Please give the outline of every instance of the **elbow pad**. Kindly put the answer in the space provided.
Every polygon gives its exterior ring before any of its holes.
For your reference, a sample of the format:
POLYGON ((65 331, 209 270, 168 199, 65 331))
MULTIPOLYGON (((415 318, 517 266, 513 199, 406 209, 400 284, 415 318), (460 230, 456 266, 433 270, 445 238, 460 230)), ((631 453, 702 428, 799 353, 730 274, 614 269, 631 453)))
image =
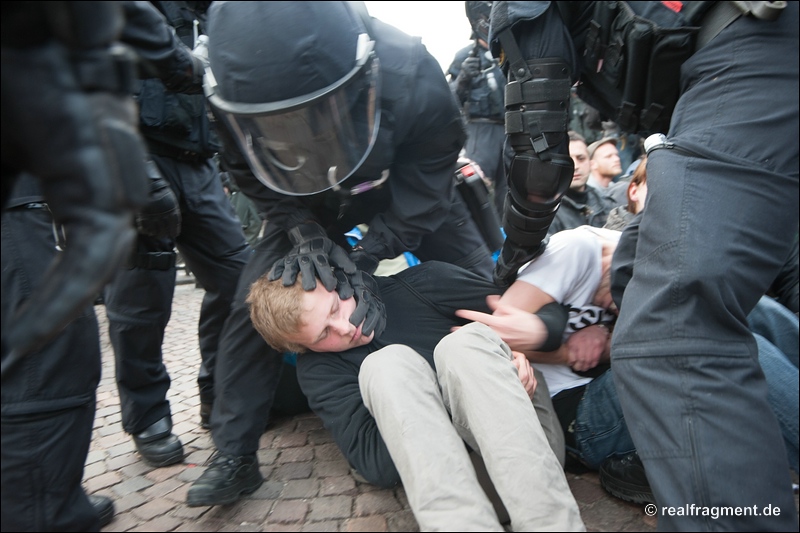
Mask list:
POLYGON ((494 272, 495 283, 501 286, 509 285, 522 265, 540 254, 544 249, 543 244, 562 198, 571 183, 574 167, 568 152, 569 99, 571 83, 569 66, 562 59, 537 59, 512 65, 510 74, 518 78, 507 83, 505 97, 506 107, 505 126, 508 143, 514 152, 508 170, 508 192, 503 223, 503 227, 507 237, 494 272))
POLYGON ((532 78, 509 82, 506 87, 506 115, 505 124, 508 141, 514 153, 508 172, 509 200, 505 215, 505 230, 509 238, 518 245, 535 249, 544 238, 563 196, 571 183, 574 167, 568 152, 567 132, 569 117, 569 103, 571 83, 569 69, 566 63, 559 59, 538 59, 526 62, 532 78))

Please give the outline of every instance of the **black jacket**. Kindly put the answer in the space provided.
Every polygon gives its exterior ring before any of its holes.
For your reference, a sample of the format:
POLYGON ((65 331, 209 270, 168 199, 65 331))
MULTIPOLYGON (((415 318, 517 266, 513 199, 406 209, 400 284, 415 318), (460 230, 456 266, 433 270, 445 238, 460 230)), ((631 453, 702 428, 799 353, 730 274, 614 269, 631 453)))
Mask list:
POLYGON ((603 227, 607 220, 608 216, 614 205, 612 201, 595 188, 587 185, 585 201, 579 202, 576 197, 574 192, 570 190, 564 197, 553 221, 548 231, 549 236, 560 231, 576 228, 582 225, 589 225, 595 227, 603 227))
POLYGON ((303 353, 297 359, 298 381, 314 412, 319 416, 350 464, 369 482, 387 488, 399 484, 400 478, 378 429, 376 422, 363 403, 359 387, 358 376, 361 364, 370 353, 392 344, 404 344, 414 349, 433 366, 433 351, 438 342, 455 326, 464 325, 465 321, 453 315, 455 310, 465 308, 491 313, 486 304, 486 295, 499 294, 499 290, 493 283, 459 267, 446 263, 429 261, 389 277, 376 277, 387 314, 387 327, 380 337, 368 345, 338 353, 303 353))

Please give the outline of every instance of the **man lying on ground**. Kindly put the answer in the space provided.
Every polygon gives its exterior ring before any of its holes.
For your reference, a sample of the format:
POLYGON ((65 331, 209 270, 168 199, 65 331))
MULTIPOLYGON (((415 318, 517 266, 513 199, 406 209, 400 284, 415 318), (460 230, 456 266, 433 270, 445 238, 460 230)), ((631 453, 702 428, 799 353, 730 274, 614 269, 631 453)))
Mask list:
MULTIPOLYGON (((499 293, 492 283, 454 265, 429 261, 395 275, 365 282, 372 290, 356 295, 359 299, 381 299, 385 307, 385 326, 367 337, 361 334, 363 322, 356 326, 349 321, 357 306, 357 298, 340 299, 336 291, 329 291, 319 282, 315 291, 303 291, 300 283, 287 288, 279 281, 269 282, 266 275, 253 284, 248 300, 254 325, 268 343, 278 350, 299 352, 297 363, 298 380, 313 410, 318 414, 352 467, 369 482, 386 487, 402 482, 421 530, 504 531, 493 507, 480 485, 468 454, 467 446, 482 456, 490 477, 510 517, 513 530, 554 529, 568 531, 585 529, 563 472, 564 443, 544 381, 538 380, 523 354, 515 354, 488 326, 472 324, 450 334, 451 329, 465 323, 454 315, 458 308, 486 309, 486 295, 499 293)), ((545 343, 550 323, 559 337, 565 321, 560 306, 542 310, 535 334, 545 343)))

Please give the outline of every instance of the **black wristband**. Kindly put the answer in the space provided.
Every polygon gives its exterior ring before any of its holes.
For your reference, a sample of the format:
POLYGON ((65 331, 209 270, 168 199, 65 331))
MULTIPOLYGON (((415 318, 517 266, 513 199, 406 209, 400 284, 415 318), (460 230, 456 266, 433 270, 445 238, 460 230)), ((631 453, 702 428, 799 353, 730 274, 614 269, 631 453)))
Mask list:
POLYGON ((569 307, 556 302, 552 302, 542 307, 536 314, 542 321, 547 329, 548 335, 547 339, 537 351, 550 352, 557 350, 561 346, 563 335, 569 316, 569 307))

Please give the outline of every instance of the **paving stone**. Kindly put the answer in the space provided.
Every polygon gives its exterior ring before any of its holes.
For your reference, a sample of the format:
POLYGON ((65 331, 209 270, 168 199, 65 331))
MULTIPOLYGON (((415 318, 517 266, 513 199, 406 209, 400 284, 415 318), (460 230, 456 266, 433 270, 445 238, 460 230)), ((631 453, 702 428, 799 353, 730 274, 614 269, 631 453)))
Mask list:
POLYGON ((303 479, 299 480, 293 480, 287 481, 280 496, 284 499, 293 499, 314 498, 320 493, 320 481, 316 479, 303 479))
POLYGON ((354 495, 357 493, 355 481, 351 476, 338 476, 336 477, 330 477, 322 479, 319 493, 322 496, 337 495, 354 495))
POLYGON ((389 490, 382 490, 358 495, 355 500, 356 504, 355 513, 356 516, 361 516, 388 513, 401 510, 401 506, 395 497, 393 491, 389 490))
POLYGON ((344 531, 351 532, 383 532, 388 531, 385 517, 381 516, 368 516, 370 517, 356 518, 352 518, 345 521, 345 526, 344 531))
POLYGON ((300 522, 304 520, 309 509, 309 505, 307 502, 298 500, 285 500, 276 503, 269 514, 266 522, 300 522))
POLYGON ((310 519, 313 520, 327 520, 341 518, 348 518, 352 516, 353 506, 353 498, 345 496, 318 497, 312 501, 310 519))

